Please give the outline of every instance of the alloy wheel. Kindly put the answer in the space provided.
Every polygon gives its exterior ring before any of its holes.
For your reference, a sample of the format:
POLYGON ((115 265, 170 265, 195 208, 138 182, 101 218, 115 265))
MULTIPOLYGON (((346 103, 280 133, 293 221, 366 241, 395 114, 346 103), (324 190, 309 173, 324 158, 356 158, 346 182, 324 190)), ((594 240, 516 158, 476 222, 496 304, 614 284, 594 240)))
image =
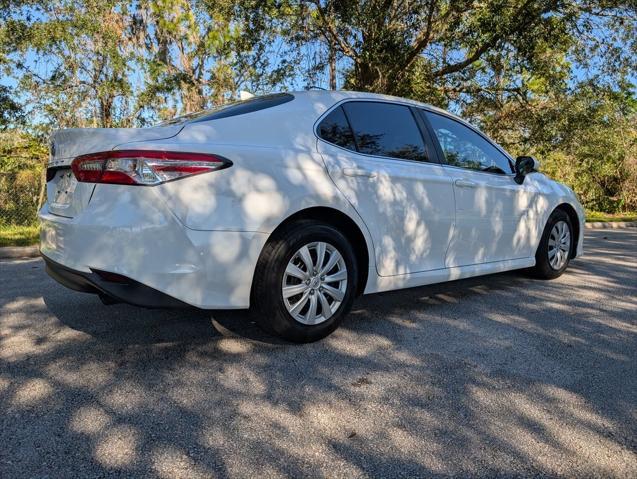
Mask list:
POLYGON ((316 325, 328 320, 335 313, 345 297, 347 289, 347 269, 344 258, 334 246, 328 243, 319 241, 306 244, 297 251, 289 261, 283 276, 282 287, 282 295, 285 306, 290 315, 298 322, 308 325, 316 325))
POLYGON ((569 225, 564 221, 558 221, 553 227, 550 234, 548 244, 548 256, 550 266, 555 270, 559 270, 567 263, 571 245, 571 235, 569 225))

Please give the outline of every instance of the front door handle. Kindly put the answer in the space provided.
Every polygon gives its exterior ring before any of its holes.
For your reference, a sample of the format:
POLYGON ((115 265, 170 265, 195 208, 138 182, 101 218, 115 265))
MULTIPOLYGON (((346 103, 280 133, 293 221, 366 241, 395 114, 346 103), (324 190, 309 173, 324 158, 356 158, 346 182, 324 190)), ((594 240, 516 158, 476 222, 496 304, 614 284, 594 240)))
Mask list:
POLYGON ((378 175, 374 172, 359 168, 344 168, 342 171, 345 176, 356 177, 354 176, 363 177, 374 178, 378 175))
POLYGON ((455 185, 459 187, 468 188, 474 188, 478 185, 477 184, 471 181, 463 179, 459 179, 455 180, 455 185))

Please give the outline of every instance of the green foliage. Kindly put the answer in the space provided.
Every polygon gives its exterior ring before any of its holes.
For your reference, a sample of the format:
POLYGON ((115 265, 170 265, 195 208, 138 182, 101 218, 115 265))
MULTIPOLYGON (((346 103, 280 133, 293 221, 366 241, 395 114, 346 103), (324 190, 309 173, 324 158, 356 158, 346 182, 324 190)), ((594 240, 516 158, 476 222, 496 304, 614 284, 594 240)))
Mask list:
POLYGON ((595 212, 597 211, 586 211, 586 221, 589 222, 637 222, 637 212, 629 212, 614 214, 595 212))
POLYGON ((578 193, 584 205, 595 210, 612 212, 637 209, 637 198, 631 190, 637 180, 637 176, 631 168, 637 156, 637 132, 635 128, 637 113, 633 105, 622 105, 623 99, 612 92, 584 88, 573 95, 560 110, 564 124, 564 133, 552 150, 546 149, 545 153, 547 172, 555 177, 562 178, 578 193))
POLYGON ((16 225, 6 225, 0 223, 0 247, 11 246, 28 246, 36 244, 39 240, 39 226, 37 225, 20 226, 16 225))
POLYGON ((3 85, 0 85, 0 131, 4 130, 12 124, 15 124, 21 121, 23 114, 21 106, 14 100, 12 90, 3 85))
POLYGON ((37 219, 36 215, 37 209, 43 198, 44 192, 44 166, 47 160, 47 152, 44 142, 34 136, 14 131, 8 131, 0 134, 0 225, 33 225, 37 219))
POLYGON ((140 108, 158 108, 161 116, 175 114, 175 109, 169 100, 174 96, 186 112, 195 111, 223 102, 233 95, 240 85, 240 59, 246 51, 241 41, 241 29, 233 20, 231 2, 216 2, 212 4, 182 0, 144 0, 138 5, 139 10, 134 14, 136 31, 142 40, 137 51, 139 61, 147 76, 140 98, 140 108))
POLYGON ((558 88, 542 86, 540 91, 524 91, 523 100, 513 95, 496 99, 482 97, 473 103, 466 112, 512 154, 533 154, 542 160, 542 170, 552 177, 564 182, 573 188, 587 208, 600 211, 611 212, 637 209, 637 101, 629 90, 596 85, 587 82, 568 88, 558 88))
POLYGON ((128 20, 123 2, 95 0, 56 0, 21 9, 0 25, 0 49, 11 68, 11 73, 19 80, 19 89, 31 108, 32 120, 39 122, 44 121, 57 127, 80 126, 96 126, 109 127, 129 124, 131 113, 129 100, 132 90, 130 78, 132 55, 127 34, 128 20), (29 61, 30 56, 35 56, 36 61, 29 61))

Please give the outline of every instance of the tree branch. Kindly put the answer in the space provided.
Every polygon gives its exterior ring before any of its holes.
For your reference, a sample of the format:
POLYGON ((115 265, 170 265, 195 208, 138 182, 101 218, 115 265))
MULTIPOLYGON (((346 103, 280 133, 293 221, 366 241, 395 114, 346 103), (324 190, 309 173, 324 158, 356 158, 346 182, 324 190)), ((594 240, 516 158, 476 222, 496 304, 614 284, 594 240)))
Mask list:
POLYGON ((535 15, 531 15, 527 11, 529 7, 534 2, 527 0, 515 14, 515 20, 503 31, 493 36, 479 47, 471 54, 461 61, 453 64, 447 65, 432 73, 433 78, 439 77, 460 71, 480 59, 483 54, 488 50, 492 48, 510 32, 527 26, 542 14, 550 11, 550 7, 545 7, 535 15))
POLYGON ((460 62, 448 65, 432 73, 432 77, 436 78, 442 76, 460 71, 478 60, 486 51, 494 46, 500 40, 500 36, 495 36, 481 46, 470 55, 460 62))
MULTIPOLYGON (((327 18, 323 9, 320 4, 320 0, 305 0, 311 2, 316 8, 326 31, 334 42, 339 46, 343 54, 349 57, 357 63, 359 63, 359 59, 357 53, 346 43, 343 40, 338 34, 334 26, 327 18)), ((329 41, 329 37, 325 39, 329 41)))
POLYGON ((415 39, 410 48, 410 52, 401 66, 401 69, 408 67, 414 60, 426 47, 429 43, 431 36, 433 21, 433 16, 435 9, 436 0, 430 0, 427 15, 426 26, 415 39))

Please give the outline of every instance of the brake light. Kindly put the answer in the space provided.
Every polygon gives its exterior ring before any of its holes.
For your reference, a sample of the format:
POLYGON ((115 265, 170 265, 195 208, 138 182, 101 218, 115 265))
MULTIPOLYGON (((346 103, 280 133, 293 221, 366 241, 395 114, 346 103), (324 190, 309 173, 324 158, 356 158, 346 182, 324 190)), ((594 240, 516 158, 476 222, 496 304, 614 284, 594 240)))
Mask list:
POLYGON ((146 185, 151 186, 186 177, 218 170, 226 168, 232 165, 231 161, 219 156, 210 154, 148 150, 117 150, 90 154, 76 157, 71 164, 73 173, 78 181, 84 182, 134 185, 146 185))

